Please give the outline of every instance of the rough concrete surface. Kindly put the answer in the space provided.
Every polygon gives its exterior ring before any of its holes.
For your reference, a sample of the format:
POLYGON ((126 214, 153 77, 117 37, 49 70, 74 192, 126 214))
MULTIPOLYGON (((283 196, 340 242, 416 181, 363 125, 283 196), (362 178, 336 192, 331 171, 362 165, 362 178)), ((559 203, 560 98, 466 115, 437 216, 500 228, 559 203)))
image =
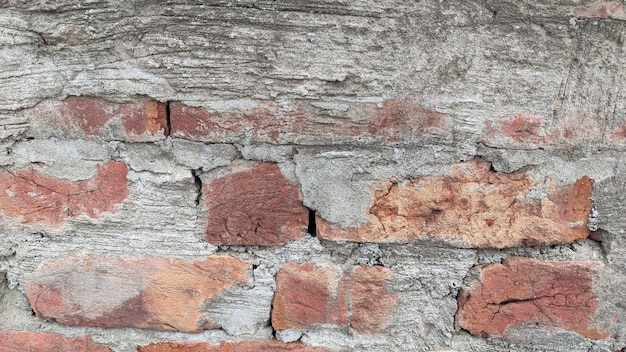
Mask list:
MULTIPOLYGON (((52 334, 59 346, 82 341, 124 352, 166 341, 208 347, 236 341, 246 348, 270 339, 268 350, 373 351, 621 351, 626 344, 626 1, 578 0, 522 1, 270 0, 189 1, 188 0, 0 1, 0 306, 0 330, 52 334), (419 213, 421 181, 447 178, 458 166, 475 162, 483 165, 485 175, 525 180, 523 190, 512 189, 498 207, 490 207, 487 187, 496 183, 487 176, 462 187, 445 199, 434 188, 429 216, 415 215, 406 232, 376 228, 367 236, 327 236, 309 220, 347 234, 371 225, 381 186, 407 187, 386 210, 386 216, 403 216, 402 209, 419 213), (330 275, 314 282, 332 305, 345 298, 344 317, 276 327, 272 317, 281 269, 293 267, 296 275, 305 268, 329 268, 330 275), (521 232, 539 221, 525 243, 505 231, 490 234, 494 219, 481 217, 489 210, 504 214, 519 196, 532 200, 526 209, 507 213, 509 225, 527 212, 521 232), (541 291, 508 290, 497 284, 504 265, 519 260, 537 264, 513 272, 521 277, 554 273, 554 280, 570 280, 557 289, 540 280, 511 280, 511 285, 543 285, 541 291), (225 265, 221 284, 203 283, 208 272, 194 264, 224 257, 246 266, 238 276, 225 265), (466 213, 485 222, 470 232, 452 230, 433 219, 460 217, 466 213), (592 192, 582 202, 558 202, 563 193, 585 177, 592 192), (473 315, 489 321, 505 305, 498 326, 471 325, 473 315), (379 310, 365 298, 369 290, 390 300, 379 310), (191 323, 176 310, 190 299, 191 323), (569 311, 584 296, 583 318, 569 311), (576 299, 553 302, 570 287, 576 299), (168 290, 183 277, 198 283, 168 290), (252 173, 238 176, 238 171, 264 169, 264 178, 252 173), (469 306, 487 309, 483 315, 462 311, 469 306), (460 200, 478 194, 469 211, 460 200), (418 240, 410 237, 420 221, 423 225, 418 240), (383 235, 388 230, 402 239, 390 241, 383 235), (133 320, 124 315, 126 309, 139 314, 133 320), (357 275, 383 269, 384 275, 357 275), (43 290, 48 300, 36 303, 43 290), (502 232, 507 240, 492 242, 502 232)), ((13 344, 30 340, 20 335, 13 344)))

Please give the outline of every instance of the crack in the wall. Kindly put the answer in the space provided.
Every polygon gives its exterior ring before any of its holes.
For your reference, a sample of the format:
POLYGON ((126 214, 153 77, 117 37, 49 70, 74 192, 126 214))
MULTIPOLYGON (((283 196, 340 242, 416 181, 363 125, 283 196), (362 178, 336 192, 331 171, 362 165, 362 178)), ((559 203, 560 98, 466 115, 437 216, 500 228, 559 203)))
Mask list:
POLYGON ((171 135, 172 132, 171 121, 170 100, 165 102, 165 106, 166 116, 165 114, 166 126, 165 135, 166 137, 171 135))
POLYGON ((201 203, 200 202, 202 195, 202 186, 203 188, 202 181, 199 175, 203 174, 201 169, 196 169, 191 171, 194 178, 195 189, 196 191, 195 205, 197 206, 201 203))
POLYGON ((309 212, 307 233, 313 237, 317 237, 316 215, 315 211, 309 208, 308 208, 309 212))

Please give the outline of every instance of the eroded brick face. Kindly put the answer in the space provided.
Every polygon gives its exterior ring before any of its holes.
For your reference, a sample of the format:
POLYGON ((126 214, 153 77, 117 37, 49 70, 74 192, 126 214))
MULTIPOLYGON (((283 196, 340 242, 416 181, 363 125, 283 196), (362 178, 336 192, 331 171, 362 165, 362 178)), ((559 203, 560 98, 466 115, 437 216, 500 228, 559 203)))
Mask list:
POLYGON ((66 218, 85 215, 91 218, 97 218, 104 212, 114 213, 117 205, 124 201, 129 194, 127 181, 128 167, 123 163, 112 161, 106 164, 99 165, 94 179, 74 182, 43 175, 33 169, 14 171, 0 171, 0 184, 4 190, 0 194, 0 209, 6 217, 15 218, 25 224, 35 224, 39 223, 54 224, 62 224, 66 218))
POLYGON ((556 326, 575 332, 592 339, 600 339, 610 337, 589 321, 594 315, 599 305, 593 293, 593 284, 590 269, 603 264, 599 262, 550 262, 544 263, 525 258, 512 258, 501 264, 492 264, 481 268, 481 280, 473 289, 459 292, 459 307, 456 316, 457 323, 472 334, 484 337, 504 335, 508 327, 529 324, 538 324, 546 326, 556 326))
POLYGON ((338 107, 325 109, 323 104, 312 102, 298 101, 291 112, 281 111, 274 101, 263 101, 255 108, 233 112, 211 112, 201 108, 189 107, 174 101, 170 106, 173 136, 210 142, 225 143, 239 142, 243 140, 252 142, 317 144, 322 143, 339 144, 349 142, 411 142, 429 137, 438 138, 446 134, 447 122, 445 115, 436 112, 422 97, 410 95, 378 104, 370 103, 345 103, 338 107))
POLYGON ((96 345, 89 336, 83 336, 67 339, 60 335, 44 333, 39 333, 15 331, 0 330, 0 351, 7 352, 19 352, 23 351, 34 352, 112 352, 111 348, 96 345))
POLYGON ((133 103, 121 104, 110 102, 102 99, 86 97, 69 97, 63 101, 45 101, 24 113, 30 120, 32 134, 44 137, 70 137, 74 138, 97 137, 109 140, 113 139, 137 141, 153 140, 158 135, 163 137, 169 134, 167 120, 166 104, 157 101, 148 99, 140 99, 133 103))
POLYGON ((604 1, 600 0, 586 5, 572 8, 571 12, 575 17, 583 19, 585 18, 598 19, 603 19, 626 20, 626 14, 623 3, 616 1, 604 1))
POLYGON ((480 159, 474 160, 454 166, 450 175, 445 177, 425 177, 401 184, 389 182, 382 188, 375 191, 375 200, 367 215, 371 223, 355 228, 344 229, 333 225, 321 218, 317 218, 318 235, 323 239, 368 242, 404 243, 419 241, 427 241, 465 248, 502 248, 531 245, 547 245, 568 243, 585 238, 590 234, 587 228, 588 217, 592 206, 591 197, 593 181, 587 177, 581 178, 571 186, 560 188, 550 186, 544 198, 531 197, 529 193, 535 184, 534 180, 524 172, 506 174, 490 171, 490 164, 480 159))
MULTIPOLYGON (((601 143, 608 146, 619 147, 623 146, 626 139, 625 131, 626 123, 620 120, 603 123, 597 120, 592 112, 570 108, 564 112, 564 116, 557 120, 533 113, 518 113, 511 116, 501 117, 485 121, 481 142, 488 147, 507 148, 514 146, 521 149, 558 149, 592 143, 594 144, 601 143)), ((590 7, 585 10, 578 9, 584 13, 591 17, 597 10, 598 16, 610 16, 610 9, 614 9, 613 4, 604 11, 602 7, 590 7)))
POLYGON ((39 317, 53 319, 62 324, 74 326, 127 327, 175 331, 198 332, 204 329, 219 328, 210 317, 202 314, 201 309, 205 301, 212 299, 233 286, 247 282, 250 265, 229 256, 214 256, 191 263, 179 260, 163 258, 129 259, 80 256, 64 258, 45 262, 26 278, 27 295, 33 309, 39 317))
POLYGON ((213 180, 203 189, 205 206, 208 211, 208 217, 206 231, 206 240, 212 244, 229 245, 261 245, 266 246, 281 245, 304 236, 308 222, 308 209, 302 205, 302 197, 298 184, 285 178, 275 163, 260 163, 253 167, 236 168, 229 174, 213 180))
POLYGON ((324 349, 309 347, 299 343, 292 343, 284 344, 272 339, 267 341, 250 341, 231 343, 226 343, 215 346, 209 346, 208 343, 191 343, 165 342, 138 347, 138 352, 248 352, 252 351, 259 352, 280 352, 284 351, 299 352, 324 352, 324 349))
POLYGON ((349 327, 355 332, 362 334, 372 334, 377 333, 388 326, 391 318, 392 310, 399 300, 399 296, 391 293, 387 285, 388 279, 391 274, 390 270, 382 267, 367 267, 355 266, 351 272, 343 272, 339 267, 309 263, 299 264, 291 263, 284 266, 277 275, 277 291, 275 296, 272 314, 272 325, 276 330, 299 329, 305 329, 324 324, 349 327))

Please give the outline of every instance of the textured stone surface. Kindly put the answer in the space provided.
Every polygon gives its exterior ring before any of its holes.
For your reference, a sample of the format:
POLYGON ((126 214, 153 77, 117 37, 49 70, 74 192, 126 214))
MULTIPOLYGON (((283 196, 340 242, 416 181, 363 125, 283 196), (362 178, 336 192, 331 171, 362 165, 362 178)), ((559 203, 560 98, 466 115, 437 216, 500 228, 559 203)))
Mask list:
POLYGON ((122 163, 113 161, 98 166, 96 174, 92 180, 72 182, 43 175, 33 169, 13 171, 5 170, 0 173, 0 183, 4 188, 4 192, 0 193, 0 209, 6 217, 16 218, 24 224, 43 223, 57 225, 63 222, 67 217, 76 217, 83 214, 95 219, 105 212, 115 212, 117 205, 125 200, 129 193, 127 183, 128 167, 122 163))
POLYGON ((510 326, 521 326, 525 324, 538 324, 561 327, 593 339, 601 339, 611 337, 590 321, 599 306, 593 291, 593 285, 590 269, 601 264, 600 262, 552 262, 544 263, 524 258, 512 258, 501 264, 491 264, 481 269, 481 279, 472 290, 459 292, 459 309, 456 317, 459 325, 473 334, 485 337, 503 335, 510 326))
POLYGON ((14 331, 0 330, 0 350, 6 352, 16 352, 20 351, 37 352, 112 352, 113 350, 105 346, 99 346, 93 342, 89 336, 84 336, 67 339, 60 335, 44 333, 38 333, 14 331))
POLYGON ((229 256, 215 256, 189 263, 183 261, 163 258, 141 259, 109 259, 98 257, 71 257, 43 263, 40 267, 27 278, 26 287, 29 300, 34 311, 42 318, 51 318, 62 324, 74 326, 131 327, 174 331, 197 332, 209 328, 218 328, 209 316, 203 316, 202 311, 203 304, 233 286, 248 282, 249 265, 229 256))
POLYGON ((277 291, 274 301, 272 316, 272 324, 275 329, 279 330, 311 328, 321 324, 328 324, 342 326, 348 326, 355 332, 363 334, 371 334, 376 333, 388 326, 391 317, 392 309, 398 301, 398 296, 391 293, 387 284, 387 280, 390 274, 388 269, 380 267, 365 267, 357 266, 350 272, 343 274, 339 268, 322 266, 311 263, 307 263, 299 265, 291 263, 282 268, 277 277, 277 291))
POLYGON ((459 247, 502 248, 529 245, 548 245, 568 243, 588 237, 587 220, 592 206, 591 195, 593 181, 587 177, 580 178, 573 186, 558 188, 549 184, 547 194, 539 197, 530 194, 536 182, 523 171, 510 175, 490 171, 490 163, 476 159, 467 163, 455 165, 450 175, 445 177, 426 177, 402 183, 388 182, 382 189, 375 191, 375 200, 367 214, 370 224, 354 229, 344 229, 334 226, 318 217, 318 233, 322 239, 373 242, 404 243, 414 241, 430 241, 459 247))
POLYGON ((298 352, 321 352, 325 351, 324 349, 308 347, 298 343, 284 344, 274 340, 266 341, 251 341, 232 343, 227 343, 216 346, 210 346, 206 343, 186 343, 168 342, 139 347, 137 352, 246 352, 250 351, 269 352, 289 351, 298 352))
POLYGON ((206 228, 206 240, 213 244, 242 245, 280 245, 304 236, 308 222, 308 210, 302 204, 302 197, 297 184, 285 178, 276 164, 268 163, 260 163, 255 166, 251 167, 235 165, 229 174, 212 180, 202 189, 204 200, 208 213, 208 220, 206 228))
MULTIPOLYGON (((25 221, 28 216, 38 219, 41 212, 19 215, 34 205, 28 195, 12 205, 17 216, 0 211, 0 329, 74 337, 89 334, 95 344, 120 352, 136 352, 139 346, 176 341, 181 346, 206 342, 209 348, 229 348, 273 339, 331 351, 489 351, 614 352, 626 348, 626 311, 622 294, 626 291, 626 157, 626 74, 624 2, 612 0, 479 1, 323 0, 160 1, 148 0, 68 1, 0 1, 0 174, 32 171, 46 186, 94 184, 100 168, 117 163, 127 165, 126 183, 118 183, 109 193, 128 192, 122 201, 100 210, 112 197, 102 193, 71 216, 68 196, 44 192, 60 223, 25 221), (513 321, 502 334, 472 335, 455 321, 459 289, 469 292, 480 284, 480 271, 514 256, 528 257, 559 272, 581 278, 571 281, 586 288, 588 272, 597 309, 581 329, 567 322, 578 318, 536 317, 524 302, 502 303, 513 321), (304 234, 307 218, 296 212, 297 233, 274 229, 271 236, 248 238, 246 205, 226 212, 245 236, 231 242, 208 242, 206 229, 212 220, 206 204, 211 183, 255 167, 261 162, 274 162, 285 179, 302 194, 294 198, 317 214, 320 238, 304 234), (191 331, 206 323, 209 329, 193 334, 136 327, 70 326, 32 314, 27 287, 33 276, 48 283, 60 278, 107 284, 98 290, 76 289, 73 312, 101 314, 87 303, 94 296, 102 308, 144 295, 139 287, 166 270, 176 303, 159 305, 192 312, 189 322, 175 324, 191 331), (311 262, 316 269, 302 285, 337 288, 309 302, 332 307, 345 289, 345 323, 340 323, 340 309, 318 315, 332 322, 275 332, 272 326, 272 302, 281 268, 311 262), (233 256, 246 263, 246 277, 210 299, 189 298, 178 277, 199 288, 194 263, 217 254, 233 256), (476 157, 492 164, 477 181, 453 171, 476 157), (125 264, 134 269, 96 272, 65 259, 82 255, 108 262, 92 265, 93 269, 125 264), (420 180, 431 197, 426 216, 411 206, 420 180), (388 228, 420 229, 416 238, 395 240, 388 228), (59 262, 58 276, 43 275, 38 265, 59 262), (379 319, 388 308, 370 297, 389 294, 390 319, 379 319), (342 230, 359 228, 366 242, 354 242, 342 230), (515 185, 522 185, 523 203, 510 199, 515 185), (604 269, 580 269, 587 262, 604 263, 604 269), (338 240, 322 239, 330 223, 338 240), (388 220, 376 228, 373 212, 388 220), (437 192, 438 185, 456 192, 453 200, 448 192, 437 192), (462 237, 453 224, 466 224, 462 237), (498 220, 512 221, 517 227, 510 229, 498 220), (280 244, 256 246, 257 239, 280 244), (592 339, 594 331, 611 337, 592 339), (516 324, 531 315, 533 322, 516 324), (594 204, 589 212, 589 188, 594 204)), ((248 213, 270 215, 276 207, 271 203, 248 213)), ((235 190, 219 199, 249 198, 235 190)), ((14 186, 27 184, 6 181, 0 193, 14 186)))

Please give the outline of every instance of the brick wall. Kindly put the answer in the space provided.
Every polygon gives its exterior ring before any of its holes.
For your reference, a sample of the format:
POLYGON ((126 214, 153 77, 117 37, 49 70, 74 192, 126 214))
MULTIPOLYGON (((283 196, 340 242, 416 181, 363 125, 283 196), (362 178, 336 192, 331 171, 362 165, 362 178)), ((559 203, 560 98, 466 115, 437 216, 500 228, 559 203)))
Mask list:
POLYGON ((626 349, 626 158, 626 15, 622 1, 430 1, 296 2, 244 1, 222 2, 95 1, 89 3, 62 1, 0 2, 0 199, 0 351, 620 351, 626 349))

